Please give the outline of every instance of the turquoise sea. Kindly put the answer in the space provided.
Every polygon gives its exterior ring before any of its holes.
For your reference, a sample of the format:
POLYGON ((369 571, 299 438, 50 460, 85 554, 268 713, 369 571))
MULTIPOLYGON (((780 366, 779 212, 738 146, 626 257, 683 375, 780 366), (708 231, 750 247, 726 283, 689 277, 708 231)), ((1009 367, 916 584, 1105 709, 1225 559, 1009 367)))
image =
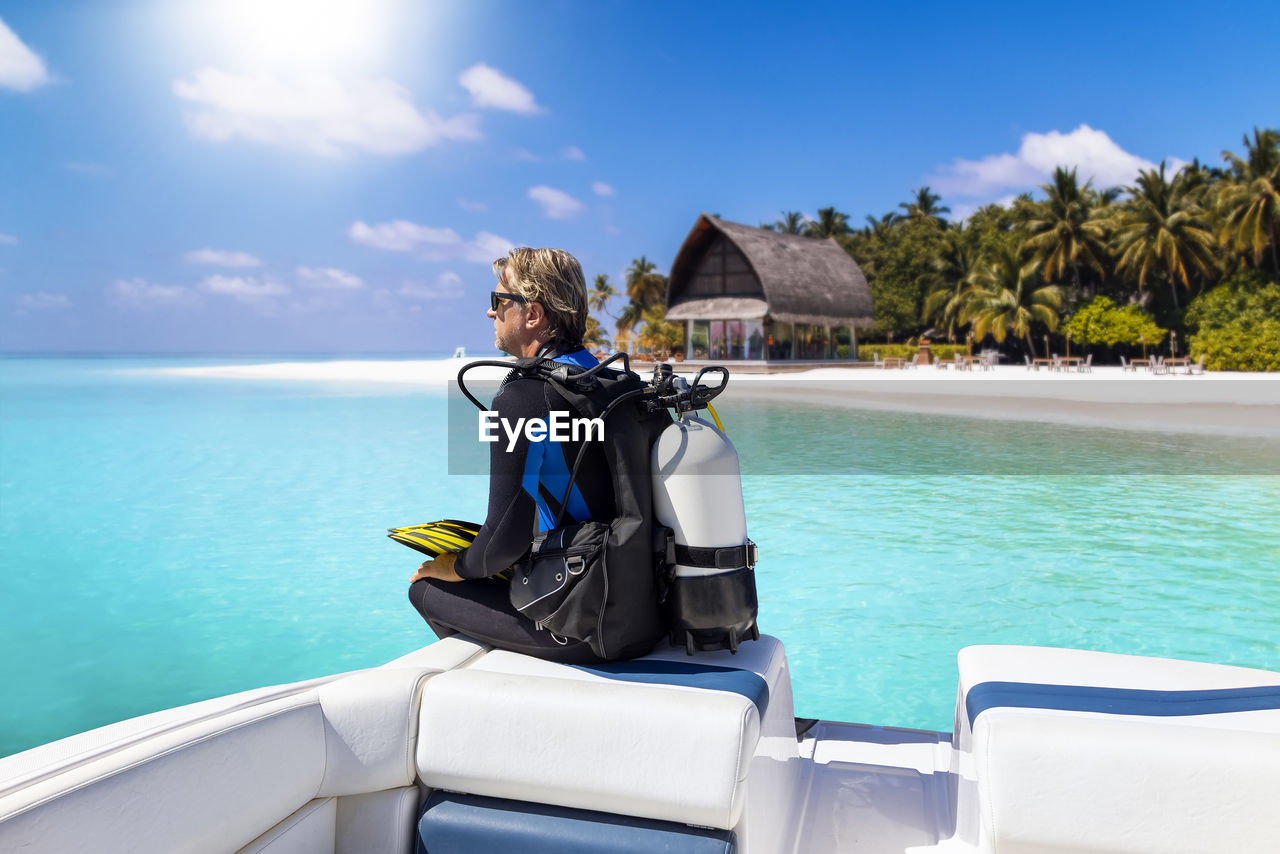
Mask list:
MULTIPOLYGON (((161 366, 286 360, 273 356, 255 359, 0 358, 0 755, 123 718, 243 689, 379 664, 433 639, 404 596, 416 555, 384 537, 384 528, 449 516, 482 519, 488 482, 483 476, 447 474, 445 389, 361 383, 195 378, 156 374, 161 366)), ((743 458, 749 533, 759 545, 760 625, 788 645, 799 716, 950 730, 958 648, 979 642, 1059 645, 1280 669, 1280 475, 1280 442, 1177 436, 778 404, 726 393, 719 411, 743 458)))

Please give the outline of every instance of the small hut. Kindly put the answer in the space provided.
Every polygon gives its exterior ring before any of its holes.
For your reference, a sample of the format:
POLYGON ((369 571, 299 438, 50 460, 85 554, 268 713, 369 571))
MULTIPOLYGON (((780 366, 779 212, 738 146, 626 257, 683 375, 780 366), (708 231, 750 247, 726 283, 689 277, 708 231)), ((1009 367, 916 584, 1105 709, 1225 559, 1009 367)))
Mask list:
POLYGON ((764 363, 857 359, 856 330, 873 325, 872 301, 864 273, 846 251, 833 239, 819 240, 724 221, 704 213, 700 216, 673 261, 666 295, 668 321, 685 323, 685 358, 693 360, 740 360, 764 363))

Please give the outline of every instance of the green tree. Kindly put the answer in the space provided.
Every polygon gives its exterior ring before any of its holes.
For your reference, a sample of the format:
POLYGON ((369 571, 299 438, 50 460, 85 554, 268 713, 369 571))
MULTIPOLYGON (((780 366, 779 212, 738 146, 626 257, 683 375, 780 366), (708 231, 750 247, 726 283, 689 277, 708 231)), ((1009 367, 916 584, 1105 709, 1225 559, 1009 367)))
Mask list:
POLYGON ((1167 336, 1167 331, 1159 326, 1152 317, 1138 305, 1132 303, 1118 308, 1111 299, 1105 296, 1098 296, 1087 305, 1081 308, 1062 326, 1062 330, 1082 345, 1101 345, 1112 347, 1119 345, 1136 346, 1144 342, 1149 345, 1158 345, 1167 336))
POLYGON ((683 324, 666 321, 666 306, 660 303, 648 307, 642 314, 642 326, 637 343, 664 358, 675 348, 683 344, 684 330, 683 324))
POLYGON ((630 301, 618 316, 616 328, 620 331, 628 331, 634 328, 641 320, 646 310, 656 304, 661 304, 666 298, 667 277, 656 272, 656 265, 643 255, 634 260, 626 272, 625 292, 630 301))
POLYGON ((1121 205, 1113 221, 1118 260, 1117 271, 1136 275, 1139 289, 1143 289, 1153 273, 1168 280, 1176 310, 1178 282, 1190 291, 1193 275, 1209 280, 1214 273, 1213 235, 1199 208, 1192 201, 1181 171, 1170 181, 1165 178, 1165 165, 1162 161, 1159 168, 1140 172, 1136 184, 1125 188, 1132 198, 1121 205))
POLYGON ((890 212, 877 219, 868 214, 865 218, 867 224, 861 230, 862 236, 870 238, 877 238, 882 240, 887 238, 897 218, 896 214, 890 212))
POLYGON ((591 311, 605 312, 611 299, 619 294, 610 282, 607 274, 598 274, 594 277, 592 290, 588 294, 588 305, 591 311))
POLYGON ((939 229, 945 229, 948 223, 940 214, 950 213, 950 208, 936 204, 941 200, 940 196, 931 192, 930 187, 926 186, 912 191, 913 197, 912 201, 897 205, 906 212, 900 218, 908 221, 925 223, 939 229))
POLYGON ((972 322, 975 340, 981 340, 990 334, 1001 343, 1009 333, 1024 340, 1030 353, 1035 353, 1031 333, 1033 324, 1040 323, 1052 332, 1057 328, 1062 300, 1061 289, 1054 285, 1044 285, 1037 279, 1034 262, 1023 265, 1016 249, 1009 245, 1000 247, 985 260, 974 277, 974 291, 961 318, 962 322, 972 322))
POLYGON ((961 226, 946 233, 935 263, 940 279, 925 298, 921 317, 925 322, 945 331, 949 340, 954 340, 960 317, 973 289, 974 278, 978 270, 978 254, 973 244, 972 235, 961 226))
POLYGON ((1194 300, 1188 308, 1186 320, 1193 331, 1189 339, 1189 353, 1192 358, 1206 357, 1205 368, 1218 370, 1280 371, 1280 283, 1268 281, 1255 269, 1242 268, 1221 284, 1194 300))
POLYGON ((601 347, 606 348, 610 346, 610 341, 609 336, 605 333, 604 328, 594 316, 588 315, 586 319, 586 327, 583 339, 583 344, 588 346, 601 347))
POLYGON ((1259 132, 1255 127, 1253 141, 1243 138, 1248 154, 1243 159, 1228 151, 1223 152, 1224 159, 1229 164, 1232 178, 1224 187, 1219 197, 1219 204, 1223 219, 1220 242, 1251 258, 1254 266, 1261 266, 1263 254, 1270 248, 1272 275, 1280 282, 1280 197, 1280 132, 1270 129, 1259 132))
POLYGON ((916 334, 922 329, 921 320, 924 296, 940 287, 942 280, 934 260, 940 255, 945 233, 929 223, 904 221, 890 229, 883 240, 851 240, 848 249, 867 275, 876 323, 871 334, 903 338, 916 334))
POLYGON ((798 235, 804 234, 807 220, 803 213, 796 211, 782 211, 782 218, 771 224, 761 226, 766 229, 787 234, 798 235))
POLYGON ((1074 287, 1081 287, 1080 269, 1081 264, 1095 271, 1100 279, 1104 277, 1105 229, 1102 223, 1091 216, 1093 207, 1089 183, 1079 187, 1075 169, 1068 170, 1060 166, 1054 171, 1053 182, 1041 186, 1047 198, 1037 206, 1038 214, 1026 224, 1031 234, 1024 247, 1036 253, 1035 262, 1042 269, 1045 280, 1055 283, 1061 282, 1069 270, 1074 287))
POLYGON ((804 229, 804 236, 820 239, 834 238, 839 239, 850 234, 852 230, 849 224, 847 214, 838 211, 833 207, 818 209, 818 219, 806 222, 804 229))

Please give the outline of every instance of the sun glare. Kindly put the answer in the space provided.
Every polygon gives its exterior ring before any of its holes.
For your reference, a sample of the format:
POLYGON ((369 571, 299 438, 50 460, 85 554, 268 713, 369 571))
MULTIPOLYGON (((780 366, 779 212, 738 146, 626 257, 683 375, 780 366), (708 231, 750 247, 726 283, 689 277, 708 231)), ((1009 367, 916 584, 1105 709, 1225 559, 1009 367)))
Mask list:
POLYGON ((208 35, 217 39, 223 48, 245 64, 256 66, 289 67, 329 70, 339 67, 364 65, 377 59, 386 48, 393 11, 390 0, 222 0, 216 3, 202 4, 208 35))

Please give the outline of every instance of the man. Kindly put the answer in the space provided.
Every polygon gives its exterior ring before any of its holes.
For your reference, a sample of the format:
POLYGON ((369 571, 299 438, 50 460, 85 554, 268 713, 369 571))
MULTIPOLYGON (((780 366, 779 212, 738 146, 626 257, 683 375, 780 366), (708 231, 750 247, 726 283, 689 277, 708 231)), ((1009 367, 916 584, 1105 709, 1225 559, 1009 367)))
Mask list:
MULTIPOLYGON (((584 641, 565 640, 535 626, 510 605, 506 581, 495 577, 527 551, 535 531, 552 529, 569 481, 569 470, 582 445, 577 442, 530 442, 523 432, 510 450, 505 440, 490 445, 490 492, 486 520, 471 547, 457 554, 446 553, 423 563, 411 578, 409 599, 440 638, 460 632, 490 645, 557 661, 583 663, 599 660, 584 641)), ((587 313, 587 292, 579 261, 563 250, 520 248, 493 263, 499 289, 492 291, 488 316, 494 321, 496 347, 516 357, 540 356, 588 368, 599 363, 582 345, 587 313)), ((612 517, 614 510, 613 486, 603 451, 594 444, 588 448, 568 500, 561 524, 612 517)), ((529 378, 507 379, 492 403, 500 419, 549 418, 546 382, 529 378)))

